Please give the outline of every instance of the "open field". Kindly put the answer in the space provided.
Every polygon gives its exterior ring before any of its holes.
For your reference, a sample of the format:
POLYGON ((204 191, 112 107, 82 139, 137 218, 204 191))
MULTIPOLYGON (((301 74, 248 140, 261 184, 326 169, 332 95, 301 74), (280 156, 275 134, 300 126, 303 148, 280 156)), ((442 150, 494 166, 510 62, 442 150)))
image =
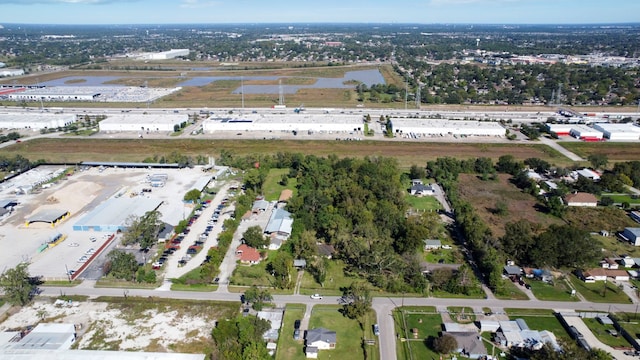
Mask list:
POLYGON ((460 196, 474 206, 478 215, 490 228, 494 236, 500 236, 504 235, 504 227, 507 223, 525 219, 533 223, 541 224, 544 227, 554 224, 560 224, 561 220, 538 210, 536 199, 531 195, 524 193, 509 181, 510 175, 504 174, 498 174, 498 181, 483 181, 475 175, 467 174, 460 174, 459 179, 459 190, 460 196), (506 203, 508 210, 506 214, 501 216, 494 213, 497 201, 506 203))
POLYGON ((599 143, 585 142, 560 142, 559 144, 578 155, 585 158, 592 154, 599 154, 606 155, 609 161, 627 161, 638 160, 640 153, 640 143, 636 142, 603 142, 599 143))
POLYGON ((621 231, 626 227, 635 227, 639 225, 629 217, 624 210, 614 207, 599 207, 595 208, 579 207, 569 207, 564 217, 566 222, 579 228, 584 229, 590 232, 598 232, 602 230, 607 230, 614 236, 616 231, 621 231))
POLYGON ((289 178, 286 186, 281 185, 280 181, 283 175, 287 175, 289 173, 289 169, 271 169, 264 183, 263 188, 266 201, 278 201, 280 195, 283 190, 288 189, 292 190, 294 195, 295 195, 297 191, 296 187, 297 183, 297 178, 289 178))
POLYGON ((180 138, 164 139, 104 139, 94 137, 90 139, 74 138, 57 139, 53 138, 42 138, 11 145, 2 150, 5 155, 21 155, 33 160, 44 159, 50 162, 60 162, 73 163, 90 160, 95 161, 141 161, 148 156, 169 154, 173 151, 192 156, 201 155, 217 156, 223 148, 238 155, 255 154, 274 154, 278 152, 297 152, 322 156, 334 155, 355 157, 376 156, 395 157, 401 166, 407 168, 414 164, 424 164, 429 160, 434 160, 439 157, 452 156, 459 158, 474 158, 481 154, 496 160, 502 155, 511 154, 518 159, 537 157, 551 162, 558 160, 549 152, 550 148, 543 145, 456 143, 426 143, 391 141, 362 141, 356 142, 338 141, 257 140, 184 139, 180 138))
POLYGON ((598 281, 594 283, 585 283, 572 274, 569 278, 572 284, 577 291, 582 294, 587 301, 602 303, 630 303, 631 299, 611 281, 603 282, 605 281, 598 281), (606 285, 606 291, 604 290, 606 285))
POLYGON ((442 330, 442 317, 433 308, 433 313, 428 313, 429 307, 423 310, 428 312, 419 311, 422 309, 399 308, 393 312, 396 326, 396 331, 402 339, 408 339, 404 341, 397 340, 398 360, 405 360, 432 359, 438 359, 440 355, 426 345, 437 337, 442 330), (415 339, 411 330, 415 328, 419 330, 415 339))
POLYGON ((210 333, 216 322, 237 316, 239 305, 235 303, 218 303, 218 302, 129 297, 127 298, 102 298, 91 301, 74 301, 72 306, 55 306, 51 298, 40 299, 11 316, 0 325, 0 330, 23 328, 41 322, 57 322, 77 324, 81 325, 74 348, 89 350, 116 350, 203 353, 210 353, 214 346, 210 333))

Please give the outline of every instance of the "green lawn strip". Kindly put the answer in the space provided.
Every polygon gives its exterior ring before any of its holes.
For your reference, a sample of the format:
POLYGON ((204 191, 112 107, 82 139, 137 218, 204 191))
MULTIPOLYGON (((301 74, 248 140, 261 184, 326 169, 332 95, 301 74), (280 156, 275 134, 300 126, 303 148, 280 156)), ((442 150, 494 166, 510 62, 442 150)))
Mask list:
POLYGON ((140 283, 120 280, 116 280, 108 278, 103 278, 98 280, 94 286, 98 288, 115 288, 138 289, 155 289, 162 284, 156 283, 140 283))
POLYGON ((510 318, 526 316, 534 316, 538 315, 543 316, 554 316, 554 311, 550 309, 540 309, 518 308, 504 308, 505 312, 510 318))
POLYGON ((410 308, 400 308, 394 311, 394 317, 396 321, 396 330, 400 337, 398 341, 400 348, 398 351, 398 360, 438 359, 440 355, 436 352, 427 346, 427 341, 437 338, 442 330, 442 318, 440 314, 429 313, 436 310, 430 306, 423 309, 424 313, 413 307, 410 308), (417 338, 414 338, 412 329, 417 329, 417 338))
POLYGON ((424 260, 429 263, 434 264, 438 263, 442 261, 447 264, 454 264, 458 258, 456 255, 457 249, 453 248, 451 249, 436 249, 428 251, 424 251, 424 260))
POLYGON ((569 278, 572 284, 576 289, 576 290, 582 294, 587 301, 602 303, 630 303, 631 301, 626 294, 613 283, 609 282, 598 281, 594 283, 586 283, 579 279, 575 275, 571 274, 569 278), (606 286, 606 292, 605 289, 605 284, 606 286))
POLYGON ((634 198, 630 195, 626 194, 609 194, 603 193, 600 198, 605 197, 610 197, 614 202, 615 203, 620 203, 627 202, 630 204, 640 204, 640 198, 634 198))
POLYGON ((295 320, 302 320, 305 312, 305 304, 287 304, 285 310, 282 326, 280 330, 275 359, 278 360, 302 360, 306 358, 304 351, 304 334, 301 333, 300 340, 293 340, 294 324, 295 320))
POLYGON ((437 298, 455 298, 478 299, 484 299, 486 298, 486 294, 482 291, 481 290, 475 291, 467 295, 465 294, 456 294, 447 292, 445 291, 435 290, 430 292, 432 293, 428 294, 430 295, 437 298))
POLYGON ((309 329, 321 328, 325 328, 331 331, 335 331, 337 341, 335 349, 329 350, 320 350, 318 359, 365 359, 363 347, 363 338, 365 334, 358 321, 346 318, 339 311, 342 307, 338 305, 315 305, 312 311, 311 318, 309 324, 309 329))
POLYGON ((265 200, 270 201, 277 201, 283 189, 291 189, 295 195, 297 183, 297 178, 289 178, 286 186, 280 184, 283 175, 287 175, 289 173, 289 169, 270 169, 266 179, 263 185, 265 200))
MULTIPOLYGON (((282 289, 269 287, 265 287, 269 292, 270 294, 275 295, 293 295, 294 290, 293 288, 289 289, 282 289)), ((244 293, 251 286, 241 286, 229 285, 228 287, 228 291, 232 293, 244 293)))
POLYGON ((216 285, 204 284, 190 284, 192 285, 184 284, 172 284, 171 286, 171 290, 174 291, 184 291, 207 292, 212 292, 217 290, 218 286, 216 285))
POLYGON ((553 283, 553 285, 537 280, 529 280, 527 283, 531 286, 531 290, 536 298, 539 300, 550 301, 579 301, 578 296, 571 296, 571 288, 562 280, 558 280, 553 283))
POLYGON ((506 300, 529 300, 528 296, 517 287, 514 283, 509 280, 502 280, 500 291, 495 292, 494 294, 497 299, 506 300))
POLYGON ((48 287, 46 286, 59 287, 74 287, 82 283, 82 281, 80 280, 75 280, 71 281, 65 280, 52 280, 50 281, 46 281, 42 284, 39 286, 48 287))
POLYGON ((596 337, 603 343, 612 347, 632 347, 627 340, 616 331, 613 325, 609 325, 601 324, 597 319, 593 318, 583 318, 584 322, 596 337), (607 332, 608 330, 616 333, 618 335, 614 336, 607 332))
POLYGON ((419 197, 410 195, 405 197, 410 207, 415 210, 420 211, 435 211, 443 208, 435 197, 431 196, 425 196, 419 197))

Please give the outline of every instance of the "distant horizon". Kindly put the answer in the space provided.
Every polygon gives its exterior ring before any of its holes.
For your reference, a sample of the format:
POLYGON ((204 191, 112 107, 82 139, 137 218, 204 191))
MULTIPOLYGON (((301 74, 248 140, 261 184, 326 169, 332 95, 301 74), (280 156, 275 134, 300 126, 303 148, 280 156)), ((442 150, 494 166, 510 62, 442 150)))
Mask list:
POLYGON ((207 23, 203 22, 183 23, 102 23, 98 24, 84 23, 28 23, 24 22, 20 23, 0 22, 0 26, 19 26, 23 25, 38 26, 93 26, 97 27, 106 26, 152 26, 175 25, 250 25, 254 26, 261 25, 278 25, 289 26, 320 25, 383 25, 388 26, 392 25, 431 26, 462 26, 466 25, 475 26, 565 26, 569 27, 584 26, 625 26, 636 25, 640 26, 640 21, 630 22, 620 22, 616 23, 612 22, 594 23, 455 23, 451 22, 447 23, 429 23, 407 22, 327 22, 319 21, 317 22, 227 22, 215 22, 207 23))
POLYGON ((326 0, 321 3, 308 3, 288 0, 168 0, 0 0, 1 11, 0 24, 49 25, 137 25, 232 24, 402 24, 529 25, 588 25, 637 23, 640 12, 640 0, 614 0, 606 4, 601 0, 397 0, 393 3, 386 0, 326 0))

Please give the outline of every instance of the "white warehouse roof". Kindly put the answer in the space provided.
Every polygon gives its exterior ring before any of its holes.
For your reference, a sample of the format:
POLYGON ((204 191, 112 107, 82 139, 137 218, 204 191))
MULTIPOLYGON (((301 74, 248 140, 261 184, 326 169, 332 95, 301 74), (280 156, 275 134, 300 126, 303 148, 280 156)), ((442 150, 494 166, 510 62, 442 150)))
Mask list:
POLYGON ((47 128, 53 128, 62 127, 74 123, 77 117, 73 114, 59 114, 37 113, 0 113, 0 128, 9 129, 23 129, 28 128, 36 130, 47 128))
POLYGON ((99 124, 100 131, 111 132, 134 131, 148 131, 152 132, 159 131, 174 131, 174 125, 180 124, 184 122, 188 122, 189 119, 187 114, 132 114, 127 113, 125 114, 109 115, 107 119, 103 120, 99 124))
POLYGON ((640 140, 640 127, 634 125, 630 123, 622 124, 602 123, 593 124, 595 129, 603 132, 605 137, 614 140, 640 140))
POLYGON ((363 115, 358 115, 342 114, 338 115, 334 114, 253 114, 233 115, 226 117, 212 117, 206 120, 203 124, 203 128, 205 132, 223 131, 302 131, 327 132, 331 131, 340 132, 351 132, 355 130, 360 130, 364 129, 363 115))
POLYGON ((428 119, 404 118, 392 118, 391 121, 394 132, 436 135, 440 134, 445 135, 449 134, 454 135, 468 135, 491 136, 504 136, 506 133, 506 129, 496 122, 489 122, 454 120, 428 119))
POLYGON ((571 135, 577 138, 593 138, 602 139, 603 137, 603 133, 595 129, 585 125, 574 125, 571 129, 571 135))

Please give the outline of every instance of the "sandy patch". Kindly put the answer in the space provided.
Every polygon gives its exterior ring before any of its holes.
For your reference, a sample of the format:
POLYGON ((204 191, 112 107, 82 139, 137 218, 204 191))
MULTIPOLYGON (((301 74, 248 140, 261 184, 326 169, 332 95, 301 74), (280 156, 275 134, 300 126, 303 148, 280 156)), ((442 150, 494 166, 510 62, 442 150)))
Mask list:
POLYGON ((109 307, 107 303, 95 302, 76 302, 69 306, 57 306, 49 302, 37 302, 33 305, 24 308, 10 317, 0 325, 0 331, 25 327, 29 325, 36 325, 39 321, 61 323, 73 323, 77 325, 79 338, 77 345, 78 349, 100 350, 113 349, 113 344, 117 344, 118 350, 146 350, 151 345, 156 352, 161 348, 165 351, 170 351, 172 345, 210 338, 211 331, 215 324, 204 316, 185 315, 173 310, 162 311, 158 310, 146 310, 136 315, 135 319, 125 314, 122 310, 109 307))

